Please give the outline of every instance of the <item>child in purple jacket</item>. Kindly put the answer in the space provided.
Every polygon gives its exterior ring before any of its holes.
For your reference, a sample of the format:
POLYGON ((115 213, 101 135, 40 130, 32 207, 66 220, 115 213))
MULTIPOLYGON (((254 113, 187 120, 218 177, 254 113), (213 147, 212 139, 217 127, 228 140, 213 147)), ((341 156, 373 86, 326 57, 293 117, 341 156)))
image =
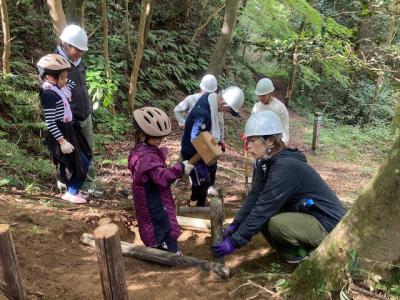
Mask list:
POLYGON ((131 151, 128 158, 128 167, 131 172, 132 182, 133 202, 139 229, 140 236, 144 244, 148 246, 175 253, 180 253, 177 241, 180 231, 176 216, 175 206, 170 185, 177 179, 190 172, 195 167, 186 161, 177 164, 173 167, 167 169, 166 162, 167 148, 160 146, 164 137, 170 134, 171 130, 171 124, 167 115, 160 109, 153 107, 145 107, 134 111, 134 117, 136 130, 135 139, 135 146, 131 151))

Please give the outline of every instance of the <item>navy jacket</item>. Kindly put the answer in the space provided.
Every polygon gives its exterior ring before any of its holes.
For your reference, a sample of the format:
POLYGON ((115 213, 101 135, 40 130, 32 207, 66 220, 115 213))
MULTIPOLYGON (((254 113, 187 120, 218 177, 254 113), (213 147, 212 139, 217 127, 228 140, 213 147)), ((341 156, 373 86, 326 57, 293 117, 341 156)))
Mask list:
POLYGON ((209 93, 204 93, 199 99, 189 114, 186 121, 183 135, 181 143, 181 153, 184 160, 189 159, 196 154, 196 150, 192 144, 192 141, 199 135, 201 131, 210 131, 212 123, 211 122, 211 112, 208 100, 209 93))
POLYGON ((247 197, 241 209, 235 217, 234 222, 240 223, 238 229, 232 236, 232 240, 236 247, 240 247, 248 243, 254 235, 258 233, 262 226, 268 222, 274 215, 285 212, 299 212, 311 214, 323 225, 328 233, 332 230, 344 215, 346 211, 335 194, 320 176, 307 162, 303 153, 296 149, 285 149, 280 152, 271 158, 266 160, 262 159, 257 164, 253 181, 252 188, 247 197), (314 205, 307 207, 304 204, 307 199, 313 199, 314 205))
MULTIPOLYGON (((72 92, 70 105, 74 120, 83 121, 90 115, 92 111, 91 102, 88 92, 86 81, 86 74, 83 62, 82 60, 77 67, 71 63, 71 67, 68 71, 68 77, 67 86, 72 92)), ((63 56, 63 53, 60 53, 56 48, 56 53, 63 56)))

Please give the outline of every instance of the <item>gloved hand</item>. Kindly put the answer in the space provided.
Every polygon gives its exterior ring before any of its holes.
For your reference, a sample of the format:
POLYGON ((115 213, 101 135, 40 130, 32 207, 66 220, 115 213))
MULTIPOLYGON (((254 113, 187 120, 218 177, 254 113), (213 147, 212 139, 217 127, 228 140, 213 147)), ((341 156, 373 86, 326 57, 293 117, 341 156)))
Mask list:
POLYGON ((200 161, 194 168, 190 174, 189 173, 192 183, 192 185, 196 187, 198 186, 210 184, 210 176, 209 171, 207 167, 203 161, 200 161))
POLYGON ((69 154, 73 152, 74 150, 74 146, 66 140, 64 138, 61 142, 60 140, 60 145, 62 153, 67 154, 69 154))
POLYGON ((186 161, 183 161, 184 168, 184 172, 187 176, 194 168, 194 165, 190 164, 188 160, 184 160, 186 161))
POLYGON ((210 247, 211 249, 212 255, 216 257, 220 257, 228 255, 234 252, 235 248, 232 241, 230 237, 226 237, 223 241, 210 247))
POLYGON ((220 141, 222 142, 219 142, 218 144, 220 147, 223 153, 224 152, 226 151, 226 147, 224 143, 225 142, 220 141))
POLYGON ((234 223, 229 224, 229 226, 223 230, 223 237, 225 238, 233 234, 238 228, 240 224, 238 223, 232 222, 234 223))

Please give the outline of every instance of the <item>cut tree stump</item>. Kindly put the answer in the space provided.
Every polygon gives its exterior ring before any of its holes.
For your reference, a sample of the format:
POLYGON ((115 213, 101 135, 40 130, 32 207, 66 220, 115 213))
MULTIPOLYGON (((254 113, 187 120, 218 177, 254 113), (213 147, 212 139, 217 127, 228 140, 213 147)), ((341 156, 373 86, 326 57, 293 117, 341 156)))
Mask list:
MULTIPOLYGON (((218 274, 221 278, 225 279, 229 278, 230 272, 230 268, 221 264, 193 257, 176 254, 144 246, 134 245, 133 244, 121 241, 121 247, 123 256, 130 257, 150 262, 168 266, 185 267, 197 267, 204 271, 212 271, 218 274)), ((80 240, 82 244, 94 247, 95 245, 94 236, 87 233, 83 233, 80 240)))
POLYGON ((19 269, 15 248, 13 242, 11 233, 9 229, 10 226, 6 224, 0 224, 0 289, 8 299, 18 300, 23 299, 27 299, 25 291, 23 287, 22 280, 19 269))
POLYGON ((121 243, 118 231, 118 226, 114 224, 110 223, 100 226, 94 230, 95 246, 101 277, 104 299, 109 300, 116 299, 127 300, 128 296, 127 287, 124 272, 124 265, 121 248, 121 243))
MULTIPOLYGON (((223 239, 223 226, 224 220, 223 203, 221 198, 217 197, 213 197, 211 200, 210 205, 210 210, 211 232, 211 245, 214 245, 220 243, 223 239)), ((222 257, 213 257, 213 261, 219 263, 224 264, 224 258, 222 257)))
POLYGON ((193 229, 200 230, 204 231, 205 229, 207 231, 211 229, 211 224, 210 220, 203 219, 197 218, 185 217, 181 216, 177 216, 177 220, 180 227, 184 228, 188 228, 193 229))

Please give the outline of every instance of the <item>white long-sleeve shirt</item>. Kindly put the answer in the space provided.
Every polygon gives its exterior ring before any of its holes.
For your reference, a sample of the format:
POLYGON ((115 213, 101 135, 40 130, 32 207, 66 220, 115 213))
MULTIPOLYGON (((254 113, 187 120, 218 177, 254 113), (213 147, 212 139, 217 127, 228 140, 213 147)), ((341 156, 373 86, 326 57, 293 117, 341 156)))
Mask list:
MULTIPOLYGON (((217 100, 217 96, 215 93, 211 93, 208 98, 210 106, 211 111, 212 123, 211 134, 218 142, 223 141, 224 137, 224 116, 222 112, 218 112, 217 100)), ((174 110, 175 117, 179 124, 179 125, 183 126, 185 124, 187 117, 199 99, 202 95, 201 93, 197 93, 188 96, 175 107, 174 110)))
POLYGON ((283 103, 277 99, 273 97, 272 98, 270 103, 266 105, 260 102, 256 103, 253 108, 252 113, 269 110, 277 114, 279 117, 282 123, 283 129, 283 135, 282 140, 286 145, 289 141, 289 115, 288 111, 283 103))

